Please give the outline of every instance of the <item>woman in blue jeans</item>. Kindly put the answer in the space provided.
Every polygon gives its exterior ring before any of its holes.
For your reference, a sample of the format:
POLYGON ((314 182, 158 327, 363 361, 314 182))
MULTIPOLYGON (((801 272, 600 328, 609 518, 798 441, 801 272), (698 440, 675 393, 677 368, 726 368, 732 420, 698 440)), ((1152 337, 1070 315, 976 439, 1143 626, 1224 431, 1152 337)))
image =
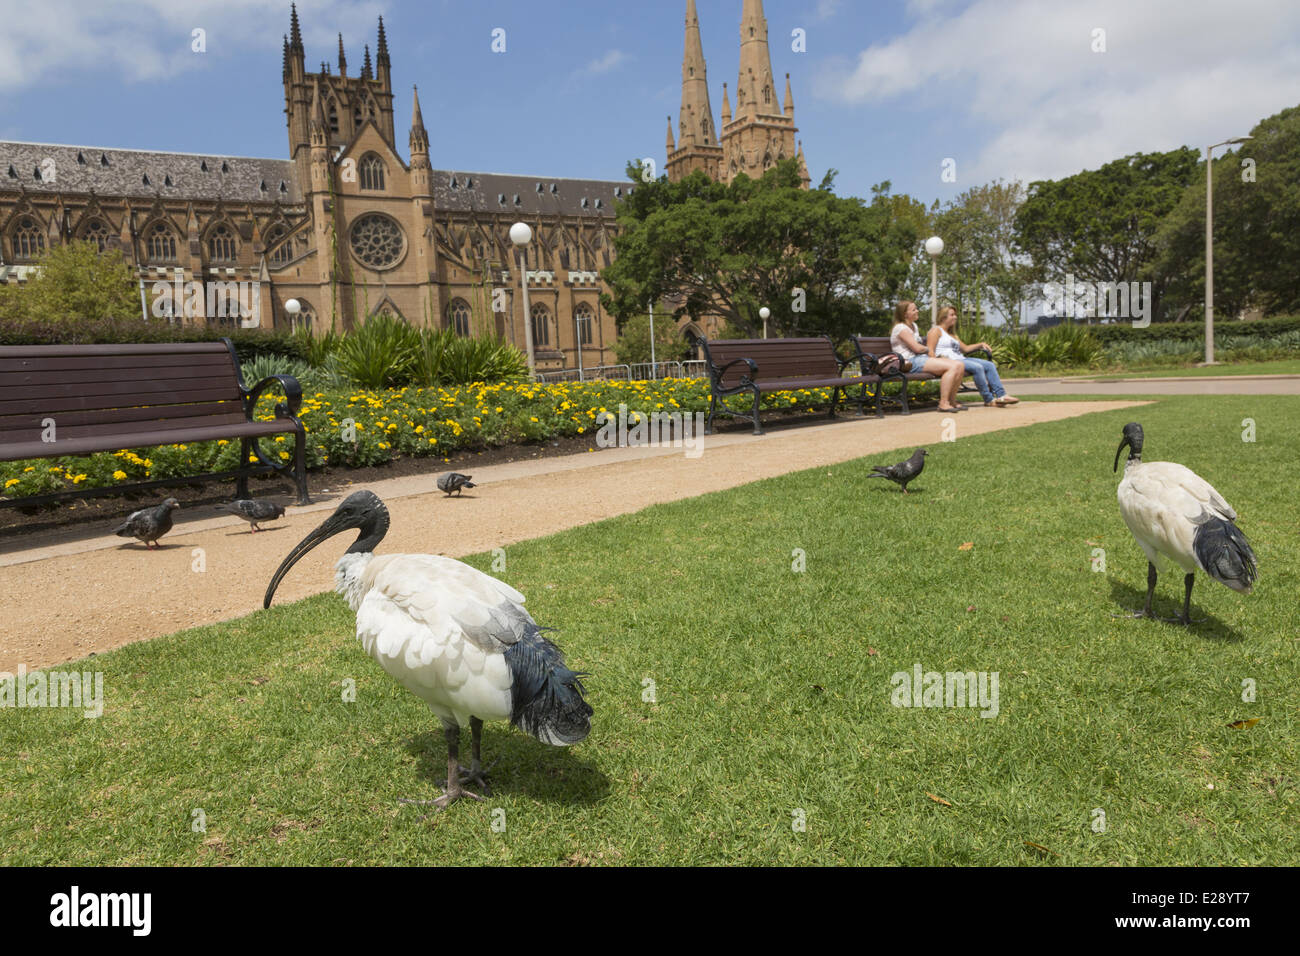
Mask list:
POLYGON ((966 345, 955 336, 954 331, 957 321, 956 309, 948 305, 939 310, 936 325, 928 332, 926 345, 930 355, 962 362, 973 378, 986 406, 993 405, 1002 407, 1018 403, 1018 399, 1007 394, 999 376, 994 362, 973 356, 968 353, 981 349, 992 349, 984 342, 966 345))

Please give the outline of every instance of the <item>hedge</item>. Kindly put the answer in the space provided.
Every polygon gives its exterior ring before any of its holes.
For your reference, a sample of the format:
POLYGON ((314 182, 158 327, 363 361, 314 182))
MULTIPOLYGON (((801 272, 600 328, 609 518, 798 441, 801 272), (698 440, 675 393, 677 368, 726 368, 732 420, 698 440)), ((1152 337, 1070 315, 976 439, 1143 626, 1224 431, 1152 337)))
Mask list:
POLYGON ((173 325, 161 319, 156 321, 100 319, 96 320, 74 319, 27 321, 0 318, 0 346, 37 345, 209 342, 228 337, 234 344, 242 362, 264 354, 307 361, 304 345, 289 332, 239 328, 225 329, 173 325))

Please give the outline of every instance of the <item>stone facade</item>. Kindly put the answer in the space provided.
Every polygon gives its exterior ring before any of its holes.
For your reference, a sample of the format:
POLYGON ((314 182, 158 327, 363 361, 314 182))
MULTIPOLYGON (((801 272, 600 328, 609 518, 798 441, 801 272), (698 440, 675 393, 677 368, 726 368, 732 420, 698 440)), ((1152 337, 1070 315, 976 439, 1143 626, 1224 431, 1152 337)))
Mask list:
POLYGON ((498 335, 522 348, 526 339, 517 252, 507 236, 512 223, 526 221, 535 235, 525 254, 538 370, 577 367, 579 339, 584 367, 613 363, 614 320, 600 308, 600 271, 612 261, 616 202, 635 186, 629 183, 435 169, 416 91, 406 161, 395 144, 391 64, 381 17, 373 66, 367 45, 360 73, 350 77, 341 35, 336 73, 325 63, 309 74, 296 9, 283 45, 282 73, 289 159, 262 159, 0 141, 0 281, 21 281, 44 250, 76 238, 121 250, 139 280, 143 313, 179 321, 278 328, 292 324, 283 303, 296 298, 304 309, 297 320, 318 329, 348 329, 383 311, 419 326, 450 328, 464 335, 498 335))

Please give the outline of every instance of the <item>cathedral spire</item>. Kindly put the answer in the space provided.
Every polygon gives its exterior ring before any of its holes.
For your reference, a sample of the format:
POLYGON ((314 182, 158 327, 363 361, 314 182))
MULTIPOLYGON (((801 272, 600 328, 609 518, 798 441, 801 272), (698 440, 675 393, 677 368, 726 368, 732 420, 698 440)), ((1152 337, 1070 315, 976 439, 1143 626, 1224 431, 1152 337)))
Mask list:
POLYGON ((324 146, 327 140, 326 133, 326 122, 321 99, 319 81, 313 79, 313 86, 309 131, 312 146, 324 146))
POLYGON ((707 81, 707 69, 703 51, 695 0, 687 0, 684 51, 682 71, 682 93, 680 119, 682 130, 678 148, 686 148, 698 145, 711 146, 716 144, 716 131, 714 127, 707 81))
POLYGON ((373 79, 373 74, 371 58, 368 44, 365 43, 363 64, 361 74, 361 78, 366 79, 373 79))
POLYGON ((728 125, 732 120, 732 111, 728 95, 727 84, 723 83, 723 101, 721 119, 724 127, 728 125))
POLYGON ((347 64, 344 48, 344 43, 341 31, 338 35, 338 68, 340 76, 346 76, 347 64))
MULTIPOLYGON (((773 95, 770 87, 772 75, 767 23, 763 10, 762 0, 744 0, 740 27, 741 43, 738 90, 744 95, 737 105, 737 117, 757 115, 762 109, 760 83, 768 96, 773 95)), ((769 114, 775 110, 768 109, 769 114)))
POLYGON ((786 73, 785 78, 786 80, 783 111, 785 116, 792 119, 794 111, 794 107, 791 89, 790 74, 786 73))
POLYGON ((676 150, 672 125, 672 118, 670 114, 667 119, 667 125, 666 148, 669 155, 676 150))
POLYGON ((376 74, 386 91, 391 91, 391 64, 382 15, 379 19, 376 64, 376 74))
POLYGON ((290 46, 292 51, 296 53, 304 51, 298 16, 296 10, 296 2, 291 5, 291 17, 290 46))
POLYGON ((427 155, 429 148, 428 136, 424 124, 418 96, 418 87, 414 87, 413 102, 412 124, 410 134, 410 150, 413 158, 417 153, 427 155))
POLYGON ((289 41, 286 33, 283 38, 282 73, 282 77, 287 80, 290 72, 289 67, 289 41))
POLYGON ((382 15, 378 17, 378 34, 377 61, 379 65, 389 65, 389 55, 382 15))

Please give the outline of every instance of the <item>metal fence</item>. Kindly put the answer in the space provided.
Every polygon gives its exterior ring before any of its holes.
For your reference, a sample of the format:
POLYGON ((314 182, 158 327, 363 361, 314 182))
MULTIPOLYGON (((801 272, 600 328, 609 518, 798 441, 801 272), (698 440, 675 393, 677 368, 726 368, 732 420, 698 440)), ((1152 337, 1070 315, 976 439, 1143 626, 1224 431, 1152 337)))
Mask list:
POLYGON ((653 380, 667 378, 702 378, 707 375, 704 360, 689 360, 652 363, 642 363, 589 367, 582 370, 568 369, 536 373, 536 381, 546 383, 589 381, 610 381, 653 380))

